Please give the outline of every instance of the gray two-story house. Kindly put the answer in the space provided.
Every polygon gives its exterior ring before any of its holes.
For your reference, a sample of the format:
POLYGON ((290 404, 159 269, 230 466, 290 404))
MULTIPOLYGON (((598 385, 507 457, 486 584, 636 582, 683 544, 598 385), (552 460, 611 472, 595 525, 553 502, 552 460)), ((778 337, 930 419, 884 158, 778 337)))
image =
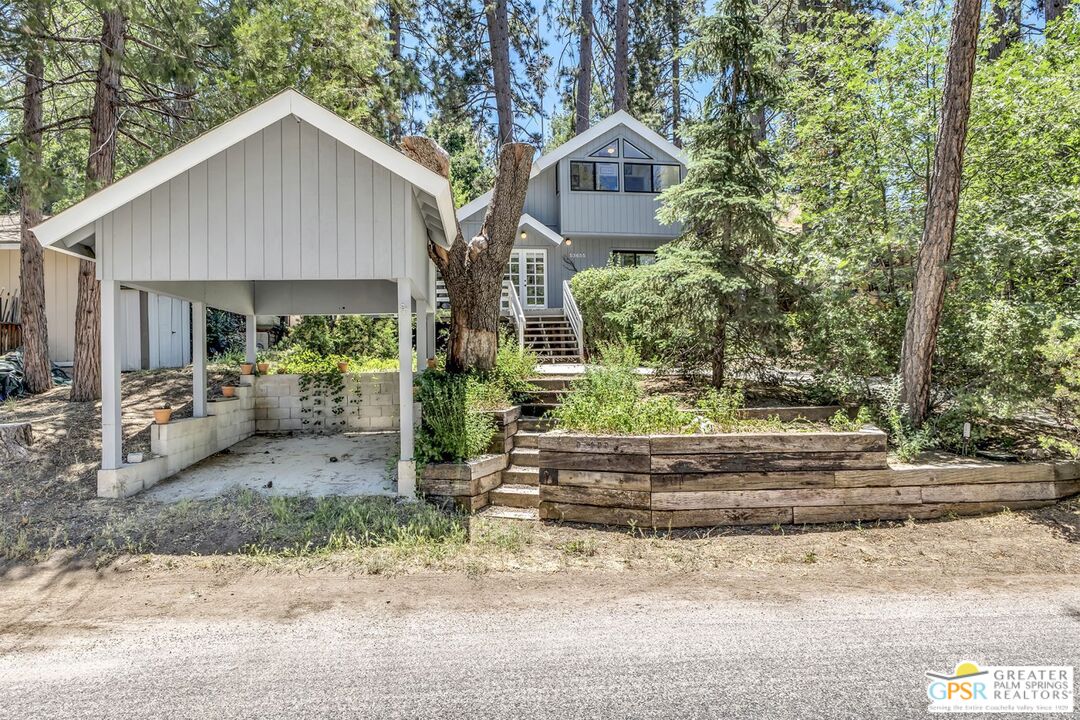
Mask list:
MULTIPOLYGON (((508 272, 525 312, 562 309, 564 305, 563 285, 576 271, 609 264, 644 264, 652 261, 656 248, 678 236, 682 228, 676 224, 661 224, 656 218, 659 191, 680 181, 686 172, 684 151, 621 110, 534 161, 519 233, 508 272)), ((458 216, 465 238, 478 234, 491 197, 490 191, 459 209, 458 216)))

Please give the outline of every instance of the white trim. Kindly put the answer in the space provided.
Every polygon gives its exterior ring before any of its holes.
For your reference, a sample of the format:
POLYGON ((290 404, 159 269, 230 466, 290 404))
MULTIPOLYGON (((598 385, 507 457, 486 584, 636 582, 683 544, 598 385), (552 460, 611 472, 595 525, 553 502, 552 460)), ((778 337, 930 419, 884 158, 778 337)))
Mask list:
POLYGON ((449 184, 444 178, 293 89, 288 89, 199 136, 190 142, 97 192, 32 229, 42 246, 50 246, 79 231, 92 233, 93 222, 105 215, 289 115, 302 119, 411 183, 436 199, 444 231, 455 226, 452 197, 449 184))
POLYGON ((519 229, 527 227, 533 229, 541 236, 547 239, 557 246, 561 245, 563 241, 563 237, 528 213, 524 213, 521 217, 519 224, 519 229))
MULTIPOLYGON (((530 175, 530 180, 562 159, 575 152, 596 139, 614 127, 624 126, 637 133, 675 159, 685 167, 687 160, 684 150, 678 147, 639 121, 627 112, 620 110, 555 149, 551 152, 540 157, 534 162, 530 175)), ((457 216, 459 220, 464 220, 489 204, 492 194, 491 190, 458 209, 457 216)))

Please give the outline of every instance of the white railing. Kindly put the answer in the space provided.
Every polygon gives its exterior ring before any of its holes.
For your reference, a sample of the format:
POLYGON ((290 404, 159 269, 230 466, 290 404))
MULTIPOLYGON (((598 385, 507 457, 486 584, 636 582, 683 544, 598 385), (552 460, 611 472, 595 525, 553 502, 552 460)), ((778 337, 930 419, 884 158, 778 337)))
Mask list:
POLYGON ((576 340, 578 353, 579 357, 584 361, 583 337, 583 321, 578 307, 572 293, 569 281, 563 281, 563 303, 565 315, 574 332, 576 340))
POLYGON ((449 298, 445 283, 441 277, 442 276, 437 276, 436 283, 436 301, 437 307, 449 307, 449 298))
POLYGON ((524 333, 526 322, 525 316, 519 299, 517 290, 510 281, 505 280, 503 286, 502 303, 509 306, 509 314, 514 323, 518 340, 519 348, 524 348, 524 333))

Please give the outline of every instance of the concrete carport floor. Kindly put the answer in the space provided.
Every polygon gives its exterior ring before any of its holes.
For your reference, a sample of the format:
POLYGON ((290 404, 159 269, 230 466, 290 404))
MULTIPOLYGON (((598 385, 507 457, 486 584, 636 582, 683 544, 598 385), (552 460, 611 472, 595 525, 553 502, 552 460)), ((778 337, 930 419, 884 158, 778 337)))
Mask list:
POLYGON ((396 492, 390 469, 399 451, 399 436, 396 432, 363 432, 326 435, 254 435, 184 470, 145 492, 146 498, 166 502, 173 502, 185 499, 206 499, 219 495, 230 488, 243 487, 269 495, 348 496, 394 496, 396 492))

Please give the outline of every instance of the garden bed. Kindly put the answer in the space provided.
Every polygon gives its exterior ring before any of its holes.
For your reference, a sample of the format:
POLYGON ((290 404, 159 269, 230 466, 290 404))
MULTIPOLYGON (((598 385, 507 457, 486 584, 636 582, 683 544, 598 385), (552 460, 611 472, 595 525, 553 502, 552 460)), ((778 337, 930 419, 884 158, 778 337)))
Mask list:
POLYGON ((885 434, 874 427, 855 432, 735 433, 704 435, 603 436, 553 432, 539 437, 540 519, 665 528, 728 525, 782 524, 936 517, 1041 506, 1080 492, 1080 462, 1009 465, 985 463, 889 467, 885 434))

